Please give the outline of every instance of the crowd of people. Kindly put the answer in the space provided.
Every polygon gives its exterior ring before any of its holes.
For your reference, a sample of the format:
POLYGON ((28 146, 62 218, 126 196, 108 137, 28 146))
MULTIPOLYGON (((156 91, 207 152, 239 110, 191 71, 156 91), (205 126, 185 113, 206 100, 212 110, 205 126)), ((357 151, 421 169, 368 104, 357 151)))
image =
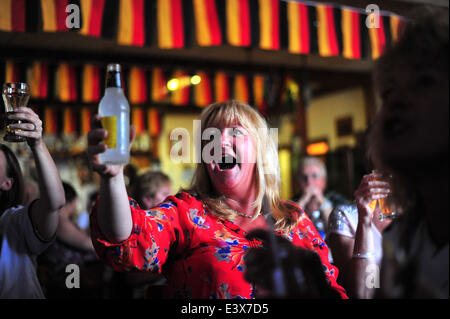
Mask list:
MULTIPOLYGON (((269 133, 267 122, 253 107, 236 100, 211 104, 200 114, 201 132, 213 128, 220 132, 220 146, 208 149, 207 156, 197 166, 190 188, 174 193, 168 175, 153 171, 134 176, 127 185, 123 166, 101 164, 97 157, 107 149, 102 142, 107 135, 98 116, 93 116, 87 151, 90 167, 101 178, 98 190, 91 194, 87 209, 90 219, 83 227, 76 220, 78 194, 72 184, 62 180, 42 138, 42 122, 32 109, 24 107, 8 114, 8 119, 21 119, 16 135, 25 136, 36 165, 37 187, 26 187, 16 155, 6 145, 0 144, 0 298, 168 298, 219 299, 242 298, 449 298, 448 277, 448 127, 449 111, 448 88, 448 13, 426 9, 408 22, 400 34, 400 39, 377 60, 373 69, 375 87, 383 102, 367 134, 368 173, 362 178, 353 198, 345 199, 327 190, 327 167, 321 159, 304 157, 295 175, 299 193, 290 200, 281 200, 278 150, 269 133), (67 289, 67 265, 78 265, 82 289, 67 289), (395 211, 395 218, 383 218, 387 206, 395 211)), ((135 133, 133 128, 130 135, 133 141, 135 133)))

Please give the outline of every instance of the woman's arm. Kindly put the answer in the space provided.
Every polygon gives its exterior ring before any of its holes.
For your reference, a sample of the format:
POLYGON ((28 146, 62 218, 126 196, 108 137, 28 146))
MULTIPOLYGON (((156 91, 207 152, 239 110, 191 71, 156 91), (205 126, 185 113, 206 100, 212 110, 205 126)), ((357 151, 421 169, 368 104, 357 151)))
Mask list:
POLYGON ((68 245, 77 249, 85 251, 94 251, 93 245, 89 235, 76 227, 69 217, 61 215, 60 217, 59 224, 57 230, 57 236, 59 240, 68 245))
POLYGON ((348 290, 351 291, 351 295, 355 298, 362 299, 371 299, 374 294, 374 289, 367 286, 366 281, 367 275, 367 271, 371 265, 376 265, 376 254, 374 248, 372 225, 370 221, 360 218, 358 222, 355 238, 355 243, 353 251, 353 255, 351 259, 350 266, 351 275, 348 281, 348 290))
POLYGON ((348 278, 351 277, 351 273, 350 264, 352 258, 354 245, 354 238, 346 236, 341 235, 336 233, 331 233, 327 235, 326 242, 332 254, 333 260, 333 264, 339 269, 338 283, 342 285, 346 290, 350 298, 354 296, 351 290, 351 286, 348 282, 348 278))
MULTIPOLYGON (((92 121, 92 125, 93 129, 88 133, 88 154, 90 163, 93 170, 100 174, 101 178, 99 199, 98 206, 98 221, 99 227, 102 233, 107 239, 113 243, 118 243, 126 239, 130 236, 132 229, 132 219, 128 197, 123 174, 123 166, 104 165, 99 163, 98 159, 98 155, 106 151, 106 146, 101 142, 106 137, 107 131, 101 128, 99 116, 95 116, 92 121)), ((130 138, 133 139, 135 134, 135 129, 133 126, 130 133, 130 138)))
POLYGON ((376 268, 376 252, 374 246, 372 223, 374 212, 374 208, 370 207, 370 203, 379 199, 386 198, 390 191, 390 186, 388 183, 374 180, 381 177, 377 172, 364 176, 359 187, 355 192, 355 198, 357 203, 358 213, 358 224, 355 236, 355 241, 353 253, 353 257, 351 260, 351 266, 352 274, 350 284, 351 290, 356 298, 367 299, 373 297, 375 291, 373 287, 369 287, 366 282, 368 273, 372 272, 370 268, 373 264, 376 268))
POLYGON ((65 198, 62 183, 56 166, 42 138, 42 122, 33 110, 25 107, 21 107, 16 109, 12 114, 8 115, 9 119, 21 120, 25 122, 18 124, 13 124, 11 128, 20 129, 14 133, 27 138, 27 142, 31 149, 35 162, 38 175, 38 180, 40 193, 40 197, 30 208, 30 214, 32 222, 38 233, 44 240, 50 240, 56 232, 58 221, 58 211, 65 203, 65 198))

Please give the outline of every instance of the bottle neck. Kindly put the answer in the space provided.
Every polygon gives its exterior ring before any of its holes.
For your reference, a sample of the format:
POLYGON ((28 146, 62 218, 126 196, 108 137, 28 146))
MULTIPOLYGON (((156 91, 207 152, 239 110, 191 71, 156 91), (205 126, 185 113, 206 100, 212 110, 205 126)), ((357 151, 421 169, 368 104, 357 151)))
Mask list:
POLYGON ((106 87, 105 90, 105 95, 110 94, 119 94, 124 95, 122 88, 112 87, 106 87))
POLYGON ((106 83, 105 87, 106 89, 111 88, 122 88, 121 75, 121 73, 116 71, 108 71, 106 75, 106 83))

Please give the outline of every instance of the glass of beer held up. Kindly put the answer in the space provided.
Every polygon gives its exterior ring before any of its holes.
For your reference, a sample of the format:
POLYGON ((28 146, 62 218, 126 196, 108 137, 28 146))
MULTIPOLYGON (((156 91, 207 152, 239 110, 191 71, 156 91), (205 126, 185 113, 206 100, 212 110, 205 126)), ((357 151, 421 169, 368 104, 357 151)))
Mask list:
MULTIPOLYGON (((398 215, 397 213, 389 203, 389 198, 383 198, 372 201, 369 205, 372 210, 374 210, 378 205, 379 211, 380 209, 379 220, 381 221, 389 219, 393 219, 397 217, 398 215)), ((378 180, 388 182, 390 185, 392 181, 390 175, 389 177, 385 177, 381 178, 378 179, 374 177, 373 179, 374 181, 378 180)), ((376 174, 376 170, 371 173, 376 174)))
POLYGON ((23 142, 27 139, 21 136, 15 135, 15 130, 10 128, 10 124, 21 124, 22 120, 11 120, 7 119, 7 114, 14 111, 14 109, 21 107, 26 107, 28 103, 30 96, 30 90, 28 84, 19 82, 8 82, 3 85, 2 94, 3 99, 4 103, 4 107, 6 128, 6 132, 4 138, 5 141, 12 142, 23 142))

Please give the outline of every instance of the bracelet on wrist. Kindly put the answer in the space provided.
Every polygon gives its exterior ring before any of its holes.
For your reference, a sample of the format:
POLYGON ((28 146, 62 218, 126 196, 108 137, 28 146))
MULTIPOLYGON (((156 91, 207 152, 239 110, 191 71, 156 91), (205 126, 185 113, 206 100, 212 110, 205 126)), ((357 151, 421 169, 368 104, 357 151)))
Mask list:
POLYGON ((372 252, 368 252, 366 253, 354 253, 352 257, 353 258, 364 259, 368 259, 375 258, 376 254, 372 252))

